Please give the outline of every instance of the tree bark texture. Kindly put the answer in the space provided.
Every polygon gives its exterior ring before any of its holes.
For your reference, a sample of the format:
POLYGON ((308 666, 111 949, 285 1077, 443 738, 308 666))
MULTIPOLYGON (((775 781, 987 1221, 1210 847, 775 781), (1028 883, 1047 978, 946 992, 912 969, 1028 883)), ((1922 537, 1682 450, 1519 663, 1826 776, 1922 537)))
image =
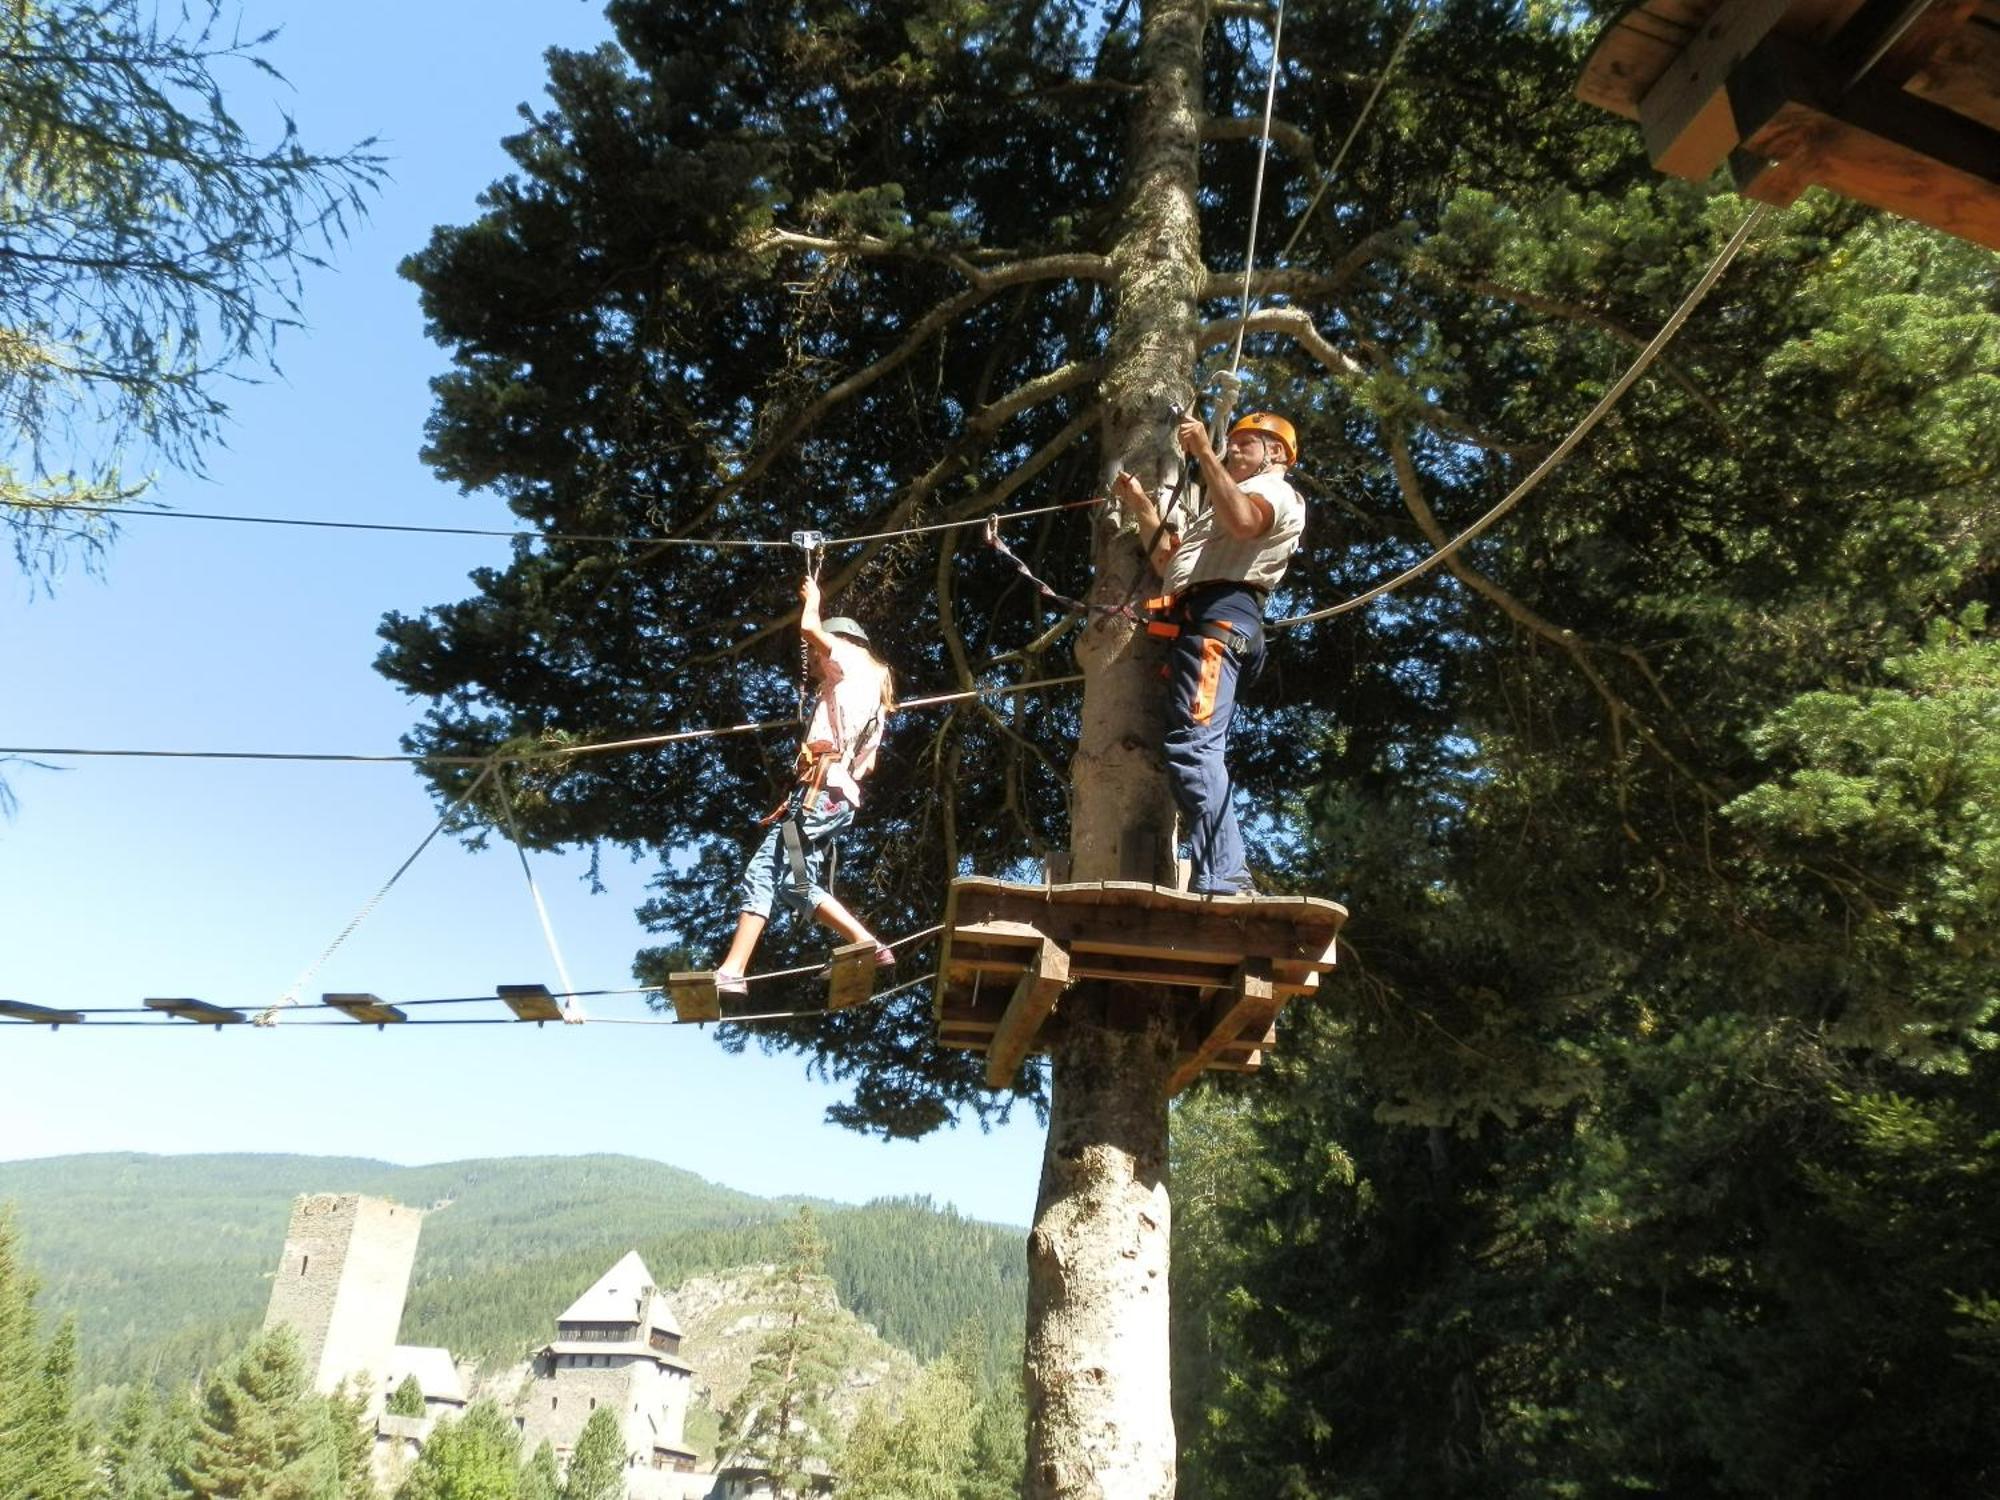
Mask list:
MULTIPOLYGON (((1168 1372, 1169 1203, 1165 1083, 1174 1063, 1175 1037, 1166 996, 1145 988, 1094 983, 1065 994, 1052 1066, 1050 1130, 1030 1242, 1026 1372, 1030 1412, 1026 1493, 1033 1500, 1166 1500, 1175 1493, 1176 1457, 1168 1372)), ((1117 300, 1103 385, 1105 469, 1128 467, 1150 486, 1174 467, 1167 419, 1190 395, 1203 275, 1196 196, 1201 119, 1203 0, 1144 0, 1140 58, 1143 86, 1134 117, 1121 233, 1112 249, 1117 300)), ((1163 699, 1159 646, 1126 618, 1095 616, 1077 647, 1086 682, 1081 732, 1072 767, 1072 869, 1074 880, 1133 879, 1173 883, 1175 822, 1160 755, 1163 699)), ((1135 530, 1107 514, 1094 536, 1093 600, 1113 604, 1151 592, 1154 582, 1135 530)))
POLYGON ((1041 1500, 1167 1500, 1175 1490, 1176 1454, 1169 1399, 1169 1259, 1168 1130, 1163 1088, 1174 1061, 1173 1032, 1149 992, 1097 983, 1065 996, 1066 1037, 1055 1057, 1051 1117, 1029 1254, 1026 1374, 1029 1408, 1027 1496, 1041 1500), (1151 1014, 1152 1026, 1129 1030, 1109 1022, 1130 1022, 1135 1014, 1151 1014))

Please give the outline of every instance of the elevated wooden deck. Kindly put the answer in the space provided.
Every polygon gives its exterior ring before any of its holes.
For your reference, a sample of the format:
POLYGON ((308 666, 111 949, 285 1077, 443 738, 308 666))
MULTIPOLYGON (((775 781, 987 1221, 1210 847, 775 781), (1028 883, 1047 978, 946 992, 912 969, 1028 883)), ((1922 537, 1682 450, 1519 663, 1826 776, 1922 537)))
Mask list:
POLYGON ((1336 902, 1306 896, 1210 898, 1140 882, 1118 881, 1032 885, 969 877, 952 883, 934 1002, 941 1044, 985 1052, 989 1087, 1006 1086, 1030 1052, 1047 1050, 1062 1028, 1061 995, 1073 982, 1095 980, 1168 987, 1181 1020, 1182 1060, 1168 1087, 1176 1093, 1207 1068, 1253 1071, 1276 1040, 1275 1019, 1286 999, 1313 991, 1335 962, 1336 938, 1348 912, 1336 902))
POLYGON ((1578 97, 1638 122, 1651 158, 1660 171, 1699 181, 1727 162, 1740 193, 1773 205, 1787 206, 1814 184, 2000 250, 2000 0, 1635 0, 1598 38, 1578 84, 1578 97))

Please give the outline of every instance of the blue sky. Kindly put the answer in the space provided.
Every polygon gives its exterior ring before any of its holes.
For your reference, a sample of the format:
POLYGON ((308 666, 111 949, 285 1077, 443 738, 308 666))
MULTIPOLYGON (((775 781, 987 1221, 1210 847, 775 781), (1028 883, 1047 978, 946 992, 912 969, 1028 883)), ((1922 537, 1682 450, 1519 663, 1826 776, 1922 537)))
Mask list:
MULTIPOLYGON (((1043 1132, 1029 1114, 988 1134, 969 1124, 919 1143, 888 1145, 825 1125, 821 1112, 835 1096, 794 1057, 729 1056, 693 1027, 122 1028, 0 1029, 0 1156, 93 1151, 291 1151, 426 1162, 478 1155, 617 1151, 664 1160, 748 1191, 860 1199, 924 1192, 980 1217, 1025 1224, 1032 1212, 1043 1132)), ((243 116, 282 101, 316 147, 381 136, 394 174, 368 222, 306 286, 307 329, 281 344, 282 377, 235 391, 230 437, 203 480, 164 473, 154 497, 179 509, 473 527, 515 524, 497 500, 460 497, 418 462, 430 377, 444 367, 394 266, 440 223, 470 219, 476 194, 506 168, 499 140, 519 127, 516 105, 540 99, 546 46, 592 46, 609 35, 597 6, 564 0, 305 3, 247 0, 244 29, 285 28, 269 54, 291 80, 291 93, 244 73, 231 95, 243 116)), ((74 758, 54 770, 7 767, 20 809, 0 826, 0 996, 64 1008, 130 1004, 161 994, 260 1008, 290 987, 428 831, 437 814, 408 767, 74 758)), ((47 598, 0 572, 0 744, 389 753, 420 709, 371 669, 380 615, 465 596, 470 568, 505 561, 505 542, 131 519, 97 580, 72 571, 47 598)), ((498 983, 559 984, 513 851, 500 843, 477 855, 440 839, 313 979, 309 991, 369 990, 388 999, 487 993, 498 983)), ((628 987, 645 871, 608 855, 605 895, 588 893, 581 857, 534 862, 572 978, 580 988, 628 987)), ((642 1000, 594 1001, 593 1014, 643 1017, 642 1000)))

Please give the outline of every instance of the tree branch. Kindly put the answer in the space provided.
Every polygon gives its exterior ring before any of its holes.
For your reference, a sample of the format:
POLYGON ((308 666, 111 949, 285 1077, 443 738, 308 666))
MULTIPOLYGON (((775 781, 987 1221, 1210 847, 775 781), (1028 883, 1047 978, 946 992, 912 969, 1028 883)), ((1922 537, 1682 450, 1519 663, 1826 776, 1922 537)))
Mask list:
MULTIPOLYGON (((1201 139, 1205 142, 1225 142, 1255 140, 1263 135, 1261 116, 1205 117, 1201 127, 1201 139)), ((1307 171, 1317 172, 1316 157, 1311 139, 1300 127, 1273 117, 1270 128, 1270 139, 1307 171)))
MULTIPOLYGON (((1629 723, 1641 739, 1710 804, 1718 806, 1726 799, 1669 749, 1627 700, 1615 690, 1590 658, 1590 645, 1569 629, 1557 626, 1466 562, 1461 551, 1447 556, 1445 566, 1462 582, 1494 604, 1526 630, 1563 650, 1605 704, 1615 740, 1622 737, 1623 726, 1629 723)), ((1396 476, 1406 507, 1432 547, 1441 547, 1450 539, 1429 506, 1405 436, 1398 430, 1386 434, 1396 476)))

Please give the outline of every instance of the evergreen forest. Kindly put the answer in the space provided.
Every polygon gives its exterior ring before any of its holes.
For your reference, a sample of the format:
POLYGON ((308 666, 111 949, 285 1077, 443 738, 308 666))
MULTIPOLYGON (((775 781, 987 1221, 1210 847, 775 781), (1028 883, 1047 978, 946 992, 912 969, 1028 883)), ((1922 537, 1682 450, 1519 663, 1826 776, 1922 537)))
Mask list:
MULTIPOLYGON (((663 1164, 622 1157, 508 1158, 412 1167, 321 1157, 101 1155, 0 1163, 0 1203, 11 1201, 26 1256, 39 1273, 43 1309, 76 1319, 82 1388, 97 1410, 128 1384, 147 1382, 164 1394, 223 1363, 254 1332, 263 1315, 293 1196, 308 1192, 363 1192, 430 1209, 422 1233, 400 1336, 501 1367, 552 1335, 556 1315, 628 1250, 636 1248, 665 1288, 692 1275, 780 1261, 794 1204, 733 1191, 663 1164)), ((1020 1230, 970 1221, 922 1201, 886 1200, 859 1207, 819 1205, 826 1273, 842 1306, 919 1360, 943 1356, 968 1324, 983 1329, 975 1370, 981 1380, 1010 1376, 1018 1354, 1023 1288, 1020 1230)))

